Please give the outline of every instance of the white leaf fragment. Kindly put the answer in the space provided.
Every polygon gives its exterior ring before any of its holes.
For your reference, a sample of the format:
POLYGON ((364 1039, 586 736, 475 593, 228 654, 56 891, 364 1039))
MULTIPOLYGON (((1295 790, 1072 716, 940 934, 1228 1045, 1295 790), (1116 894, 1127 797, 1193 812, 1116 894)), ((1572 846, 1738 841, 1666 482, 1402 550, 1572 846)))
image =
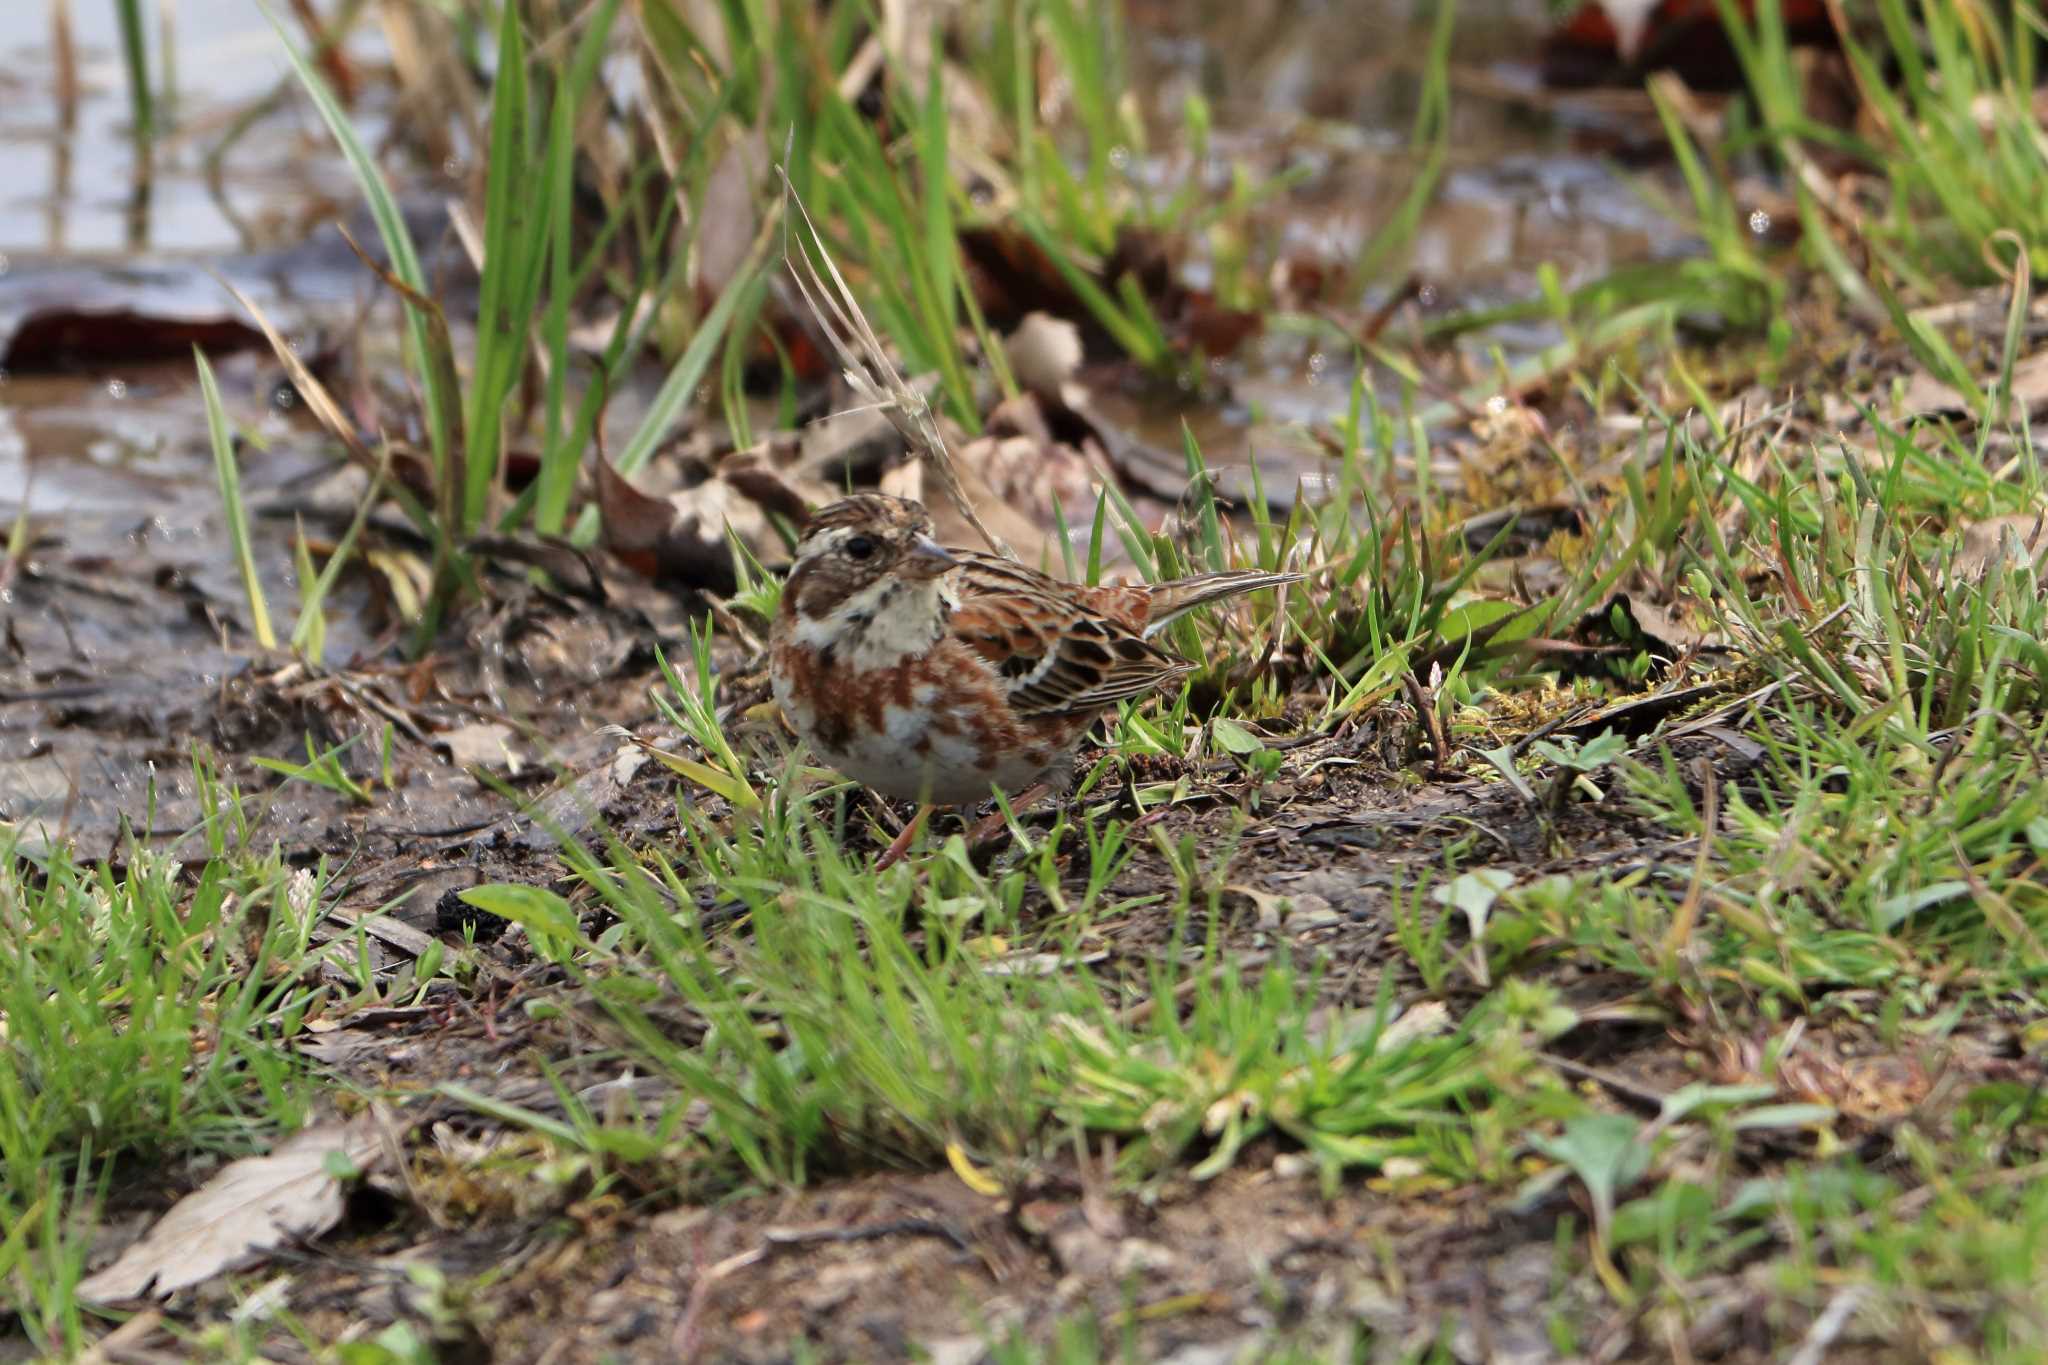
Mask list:
POLYGON ((347 1124, 330 1123, 308 1128, 286 1140, 267 1155, 240 1159, 222 1168, 205 1184, 173 1206, 142 1239, 78 1286, 79 1298, 103 1304, 162 1297, 256 1262, 280 1246, 314 1237, 334 1226, 344 1209, 342 1172, 366 1170, 382 1150, 376 1128, 366 1119, 347 1124))

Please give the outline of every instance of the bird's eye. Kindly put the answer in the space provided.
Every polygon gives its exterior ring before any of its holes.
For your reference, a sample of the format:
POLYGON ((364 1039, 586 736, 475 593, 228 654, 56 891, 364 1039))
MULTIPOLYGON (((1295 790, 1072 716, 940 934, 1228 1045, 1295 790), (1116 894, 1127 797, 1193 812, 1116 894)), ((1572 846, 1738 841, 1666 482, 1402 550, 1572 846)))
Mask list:
POLYGON ((871 538, 864 536, 856 536, 844 542, 844 550, 854 560, 867 560, 876 552, 876 544, 871 538))

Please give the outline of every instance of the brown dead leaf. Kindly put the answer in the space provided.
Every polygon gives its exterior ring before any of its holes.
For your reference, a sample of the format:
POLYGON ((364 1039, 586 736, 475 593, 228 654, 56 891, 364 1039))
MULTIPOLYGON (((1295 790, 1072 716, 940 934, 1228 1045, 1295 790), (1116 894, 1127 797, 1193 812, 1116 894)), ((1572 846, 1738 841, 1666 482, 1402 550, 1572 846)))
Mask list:
POLYGON ((598 453, 592 460, 603 536, 606 547, 652 574, 659 546, 675 519, 675 511, 665 500, 643 493, 598 453))
POLYGON ((1966 527, 1953 562, 1953 573, 1962 578, 1981 578, 1995 565, 2003 562, 2040 564, 2048 551, 2048 514, 2020 513, 1986 519, 1966 527))
POLYGON ((1086 308, 1046 251, 1024 232, 1009 226, 989 225, 963 228, 958 235, 966 278, 977 304, 992 326, 1010 328, 1032 311, 1041 311, 1056 317, 1086 318, 1086 308))
POLYGON ((195 347, 212 355, 261 348, 263 337, 238 320, 226 317, 156 317, 121 308, 103 312, 58 308, 31 314, 18 324, 7 344, 0 367, 18 373, 93 372, 121 364, 167 362, 188 358, 195 347))
POLYGON ((348 1124, 328 1123, 301 1131, 266 1155, 232 1161, 199 1189, 178 1202, 142 1239, 126 1250, 112 1264, 78 1284, 79 1298, 98 1303, 115 1303, 168 1295, 253 1263, 280 1246, 317 1236, 338 1222, 343 1208, 343 1184, 330 1168, 331 1159, 340 1155, 359 1171, 369 1169, 383 1150, 374 1120, 366 1116, 348 1124))
POLYGON ((785 470, 779 470, 757 455, 743 452, 729 457, 718 465, 718 476, 763 509, 800 527, 813 506, 836 499, 838 491, 829 485, 807 484, 785 470))
POLYGON ((1265 316, 1257 311, 1227 307, 1206 291, 1188 290, 1180 293, 1173 334, 1185 346, 1210 359, 1231 357, 1251 338, 1264 331, 1265 316))

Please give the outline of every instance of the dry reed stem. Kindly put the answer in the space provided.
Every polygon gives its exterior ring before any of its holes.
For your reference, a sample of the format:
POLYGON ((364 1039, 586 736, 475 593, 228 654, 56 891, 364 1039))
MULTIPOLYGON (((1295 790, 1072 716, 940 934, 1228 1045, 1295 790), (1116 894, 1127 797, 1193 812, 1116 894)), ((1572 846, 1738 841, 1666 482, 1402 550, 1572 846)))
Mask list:
POLYGON ((985 525, 964 489, 957 470, 924 397, 909 386, 890 361, 882 343, 857 304, 783 167, 778 166, 787 205, 793 205, 811 242, 808 249, 798 234, 792 250, 792 215, 784 208, 784 258, 801 294, 841 364, 845 379, 858 398, 880 410, 938 477, 939 482, 970 525, 992 550, 1008 559, 1018 558, 1010 546, 985 525), (822 275, 810 256, 814 248, 825 269, 822 275))

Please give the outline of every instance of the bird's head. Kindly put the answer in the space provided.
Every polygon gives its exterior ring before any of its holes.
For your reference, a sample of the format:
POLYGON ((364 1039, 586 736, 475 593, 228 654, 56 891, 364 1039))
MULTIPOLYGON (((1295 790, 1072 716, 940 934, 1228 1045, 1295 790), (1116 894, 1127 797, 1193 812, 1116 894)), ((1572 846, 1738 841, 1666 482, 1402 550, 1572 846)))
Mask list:
POLYGON ((806 621, 821 622, 852 609, 858 625, 889 605, 900 589, 919 599, 936 598, 932 585, 960 562, 934 540, 932 522, 921 503, 881 494, 859 494, 831 504, 815 512, 803 527, 794 565, 784 591, 784 612, 806 621))

